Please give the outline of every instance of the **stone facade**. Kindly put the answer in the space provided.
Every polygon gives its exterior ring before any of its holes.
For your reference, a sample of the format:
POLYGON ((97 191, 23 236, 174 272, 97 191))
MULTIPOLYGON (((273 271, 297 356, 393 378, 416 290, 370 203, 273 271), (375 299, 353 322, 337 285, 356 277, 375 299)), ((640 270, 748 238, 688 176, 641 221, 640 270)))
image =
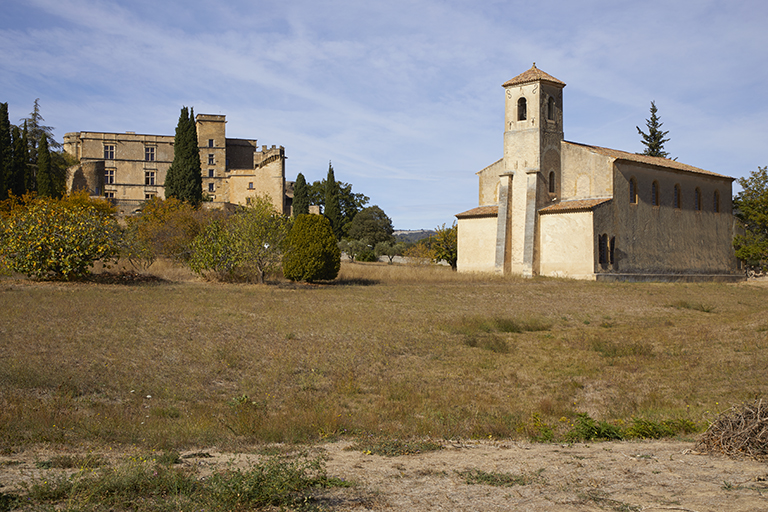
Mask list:
MULTIPOLYGON (((174 136, 127 133, 75 132, 64 135, 64 150, 80 160, 80 165, 69 170, 68 190, 86 189, 93 195, 102 195, 113 201, 122 213, 129 214, 137 210, 143 201, 153 196, 164 198, 164 184, 167 171, 173 160, 174 136)), ((197 114, 196 121, 204 193, 211 200, 209 204, 214 207, 247 203, 251 197, 268 194, 277 210, 285 214, 290 214, 291 202, 290 185, 285 182, 285 149, 281 146, 258 146, 256 140, 226 138, 226 120, 224 115, 197 114)))
POLYGON ((503 158, 478 172, 480 207, 458 214, 458 270, 556 276, 586 279, 714 279, 729 280, 740 278, 739 264, 733 253, 732 178, 670 160, 565 141, 563 131, 563 82, 534 67, 505 83, 505 125, 503 158))

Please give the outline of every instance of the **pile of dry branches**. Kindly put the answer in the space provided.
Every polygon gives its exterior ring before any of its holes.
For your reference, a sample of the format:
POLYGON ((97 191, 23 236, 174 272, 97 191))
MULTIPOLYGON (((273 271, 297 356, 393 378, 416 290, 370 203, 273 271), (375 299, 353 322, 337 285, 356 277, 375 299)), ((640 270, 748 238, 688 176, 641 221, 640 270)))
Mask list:
POLYGON ((744 404, 740 407, 734 406, 728 411, 720 414, 701 437, 697 446, 698 450, 708 452, 720 452, 731 457, 748 456, 758 460, 768 460, 768 405, 761 398, 750 404, 744 404))

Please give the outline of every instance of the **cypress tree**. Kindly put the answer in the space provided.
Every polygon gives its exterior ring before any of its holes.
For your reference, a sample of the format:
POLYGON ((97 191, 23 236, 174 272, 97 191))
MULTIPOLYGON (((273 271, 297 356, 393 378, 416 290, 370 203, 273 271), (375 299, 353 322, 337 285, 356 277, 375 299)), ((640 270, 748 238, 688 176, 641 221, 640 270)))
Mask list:
POLYGON ((8 103, 0 103, 0 200, 6 199, 10 186, 13 164, 13 149, 11 135, 11 127, 8 116, 8 103))
POLYGON ((325 199, 325 209, 324 214, 330 221, 333 232, 337 240, 340 240, 342 235, 342 219, 339 194, 338 187, 335 180, 334 171, 331 163, 329 161, 329 168, 326 180, 325 199))
POLYGON ((25 182, 28 161, 26 140, 22 137, 22 133, 18 126, 12 126, 13 153, 13 158, 10 177, 7 184, 11 191, 16 196, 22 196, 27 192, 26 181, 25 182))
POLYGON ((309 207, 310 203, 307 184, 305 178, 302 173, 299 173, 294 186, 294 194, 292 206, 292 216, 295 217, 302 214, 309 214, 309 207))
POLYGON ((38 165, 37 174, 37 191, 40 196, 55 197, 56 195, 52 173, 51 158, 48 146, 47 137, 44 133, 41 137, 37 150, 38 165))
POLYGON ((25 119, 24 123, 21 138, 24 150, 24 156, 23 175, 25 192, 33 192, 37 190, 36 173, 36 163, 32 158, 32 152, 27 122, 25 119))
POLYGON ((664 143, 670 140, 664 138, 668 133, 668 131, 661 131, 662 124, 657 114, 657 109, 654 101, 651 101, 650 113, 652 117, 645 122, 648 129, 648 134, 644 133, 639 127, 636 127, 638 132, 643 138, 642 142, 646 147, 642 154, 650 156, 667 158, 670 154, 664 150, 664 143))
POLYGON ((186 107, 182 107, 180 117, 176 129, 174 143, 174 159, 167 172, 164 185, 166 198, 173 197, 197 206, 202 202, 202 178, 194 110, 190 110, 186 107))

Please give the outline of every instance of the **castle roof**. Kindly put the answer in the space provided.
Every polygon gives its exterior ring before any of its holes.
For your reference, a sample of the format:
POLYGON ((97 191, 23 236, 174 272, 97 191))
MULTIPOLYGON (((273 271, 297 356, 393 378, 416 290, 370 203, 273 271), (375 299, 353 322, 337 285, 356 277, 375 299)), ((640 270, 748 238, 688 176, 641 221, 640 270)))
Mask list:
POLYGON ((536 81, 543 81, 552 83, 563 87, 567 84, 542 71, 536 67, 535 63, 533 63, 532 67, 528 70, 521 74, 504 83, 503 87, 507 87, 517 85, 521 85, 536 81))
POLYGON ((679 171, 688 172, 733 180, 734 178, 712 172, 666 158, 649 156, 601 147, 567 141, 563 141, 563 143, 584 148, 588 150, 614 159, 645 164, 658 167, 662 167, 679 171))

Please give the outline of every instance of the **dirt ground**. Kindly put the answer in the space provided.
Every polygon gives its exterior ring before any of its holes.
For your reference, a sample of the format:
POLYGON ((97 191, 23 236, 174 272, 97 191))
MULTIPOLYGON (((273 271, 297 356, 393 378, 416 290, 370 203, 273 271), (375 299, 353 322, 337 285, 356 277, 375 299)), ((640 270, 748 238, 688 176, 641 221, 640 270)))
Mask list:
MULTIPOLYGON (((768 510, 768 465, 751 460, 733 460, 721 456, 696 453, 694 443, 671 441, 636 442, 613 442, 565 445, 518 442, 474 441, 470 442, 446 442, 442 450, 416 455, 384 457, 346 450, 350 442, 329 443, 314 448, 326 454, 328 475, 343 478, 355 484, 351 487, 331 489, 318 496, 326 507, 340 511, 564 511, 658 511, 662 510, 735 512, 768 510), (507 486, 468 484, 459 473, 471 470, 527 477, 523 483, 507 486)), ((20 482, 48 476, 56 470, 39 468, 39 462, 63 453, 41 450, 29 450, 21 454, 0 457, 0 492, 9 493, 18 490, 20 482)), ((247 465, 257 455, 222 453, 213 448, 191 450, 182 454, 182 464, 195 467, 201 476, 228 464, 247 465)), ((105 460, 117 460, 127 454, 104 453, 105 460)))

